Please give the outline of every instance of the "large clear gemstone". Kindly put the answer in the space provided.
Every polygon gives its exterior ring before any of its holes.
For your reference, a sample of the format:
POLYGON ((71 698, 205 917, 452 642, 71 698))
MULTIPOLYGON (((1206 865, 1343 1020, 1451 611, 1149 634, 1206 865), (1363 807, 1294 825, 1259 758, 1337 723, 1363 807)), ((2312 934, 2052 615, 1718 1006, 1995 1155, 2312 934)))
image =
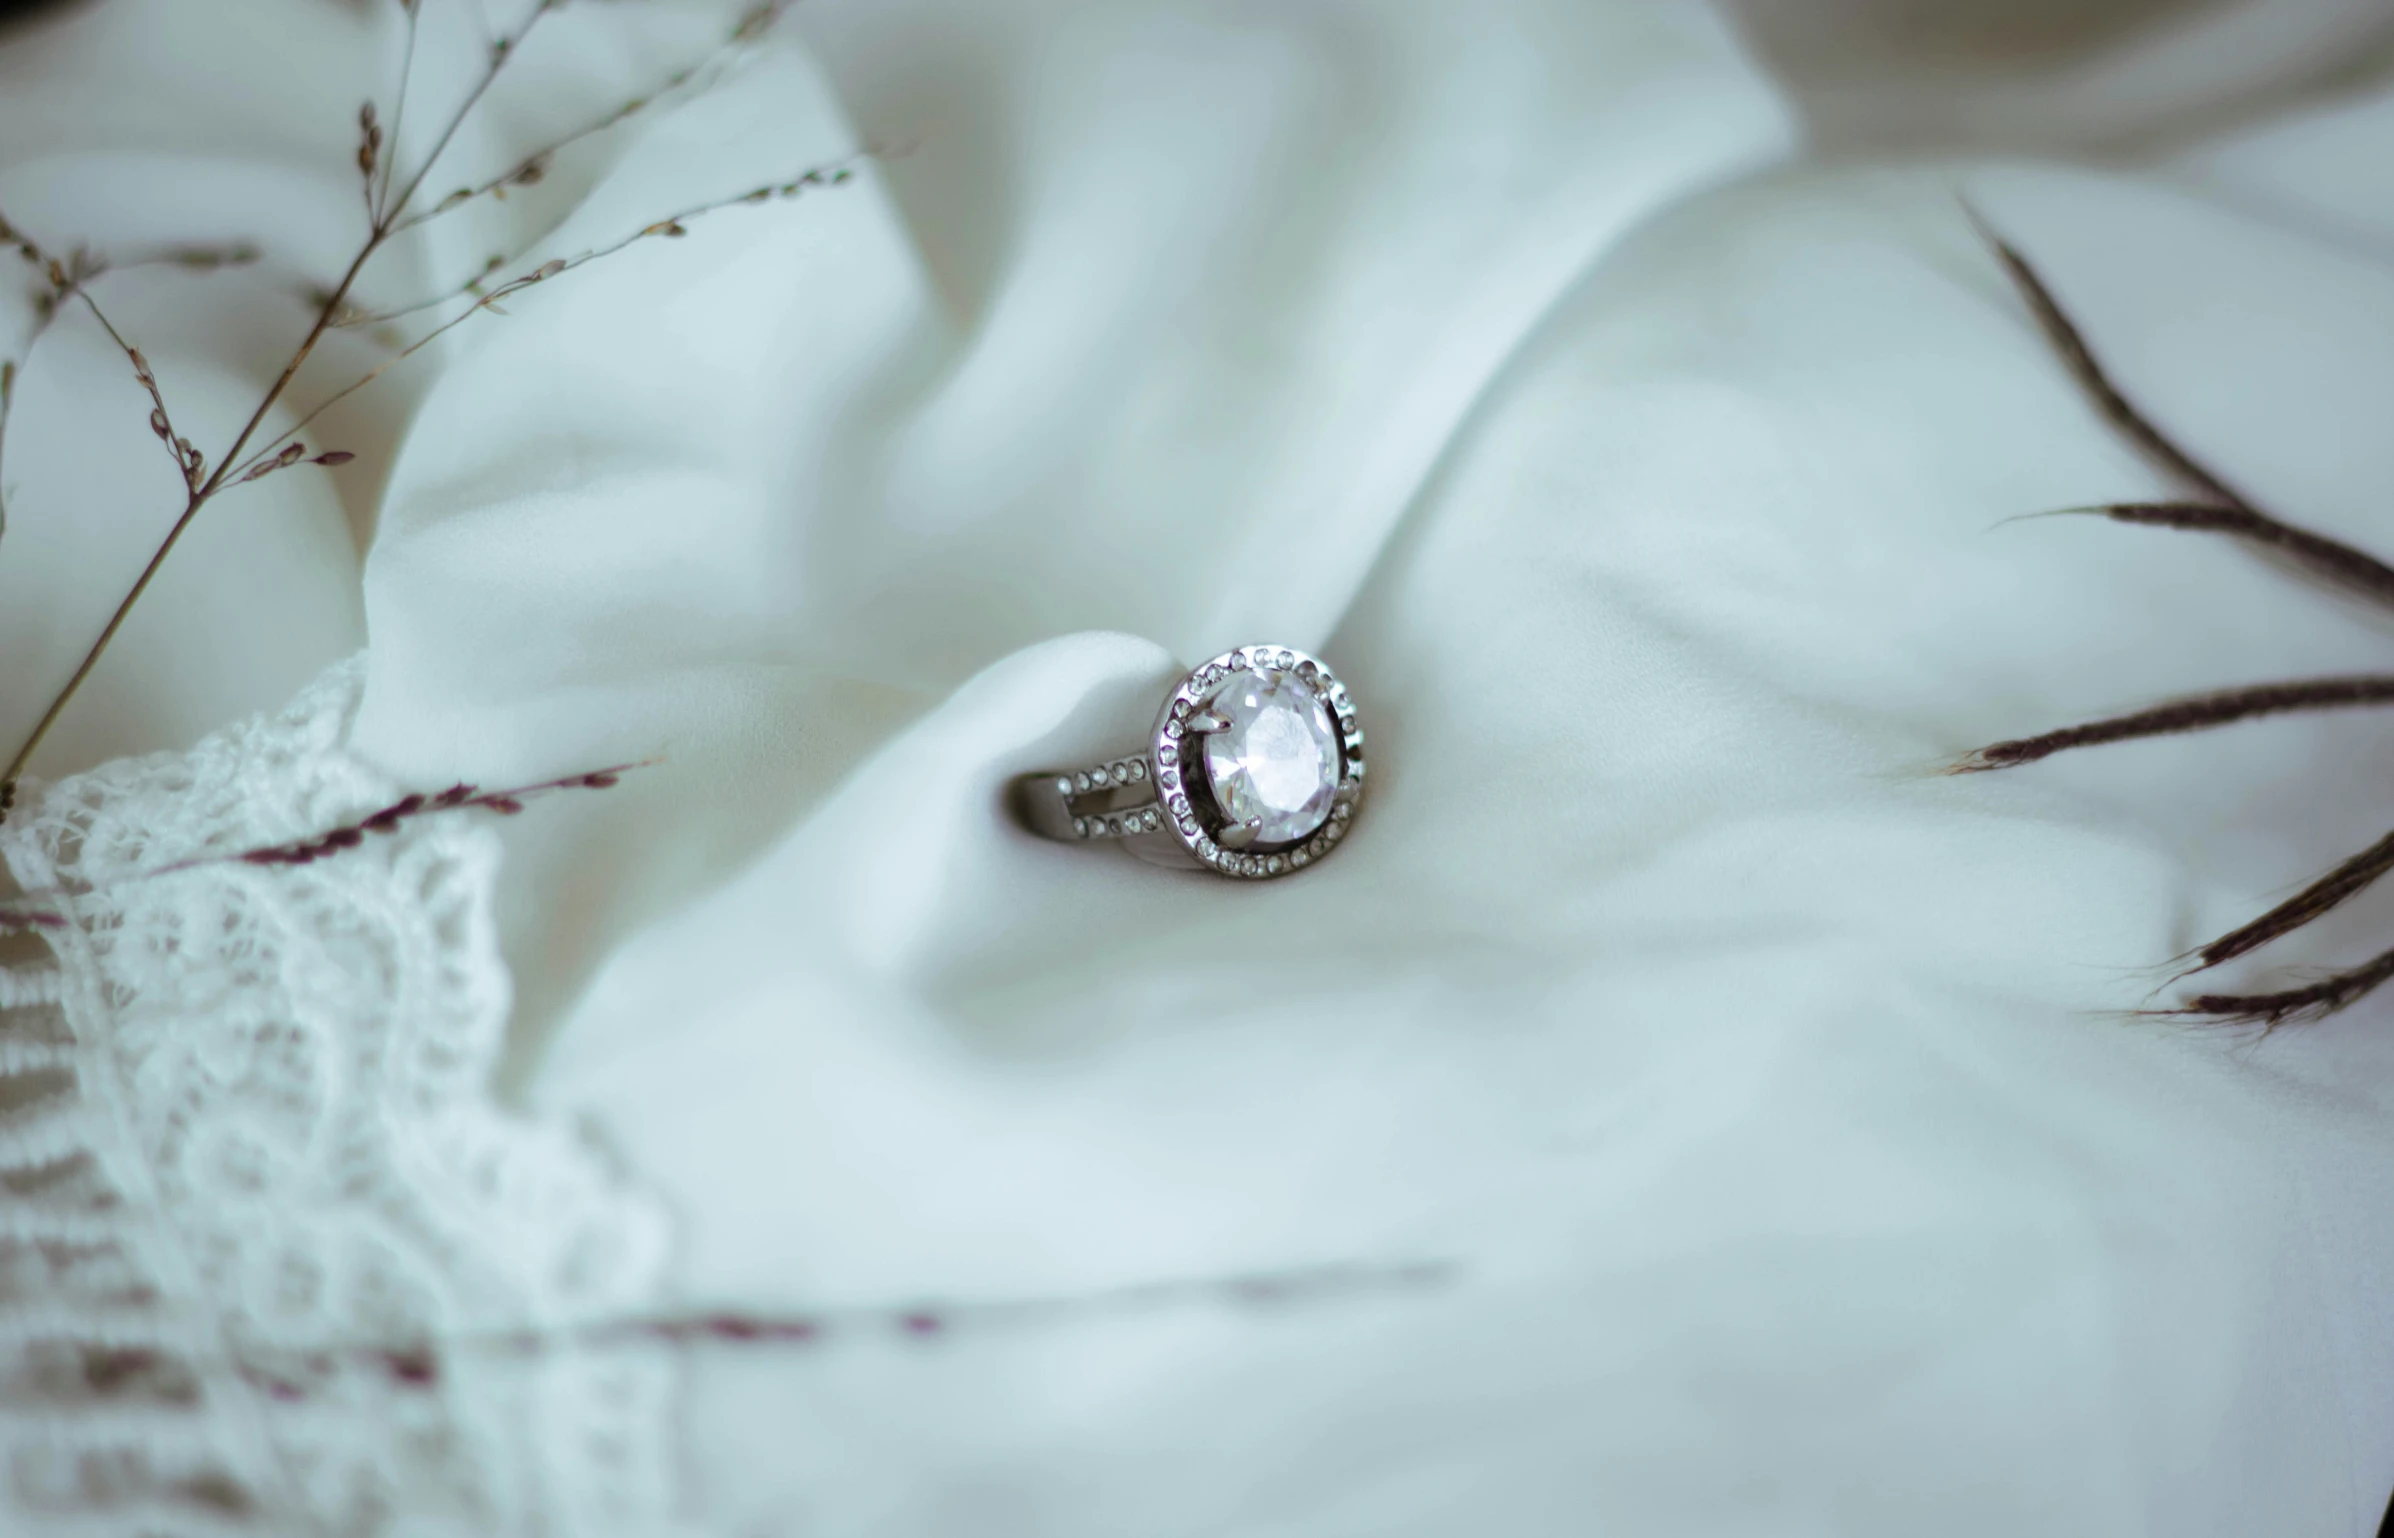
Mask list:
POLYGON ((1209 704, 1229 725, 1205 737, 1205 765, 1217 805, 1232 823, 1261 822, 1256 842, 1273 845, 1306 838, 1329 817, 1340 768, 1339 746, 1331 716, 1320 699, 1293 674, 1237 673, 1209 704))

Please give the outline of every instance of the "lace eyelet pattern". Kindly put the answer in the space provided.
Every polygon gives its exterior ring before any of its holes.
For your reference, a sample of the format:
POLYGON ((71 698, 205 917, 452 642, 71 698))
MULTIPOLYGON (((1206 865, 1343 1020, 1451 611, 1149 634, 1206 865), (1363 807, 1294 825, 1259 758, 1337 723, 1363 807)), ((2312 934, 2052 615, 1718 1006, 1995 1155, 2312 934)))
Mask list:
POLYGON ((651 1349, 561 1345, 560 1327, 654 1307, 666 1251, 663 1216, 564 1129, 500 1110, 487 1091, 511 1001, 490 915, 497 835, 471 816, 426 817, 350 852, 296 868, 222 862, 131 881, 170 862, 289 841, 370 813, 397 790, 343 747, 364 674, 352 658, 276 714, 241 723, 184 752, 118 762, 24 794, 0 837, 0 857, 23 890, 66 890, 67 929, 44 932, 52 959, 0 968, 0 1443, 0 1531, 107 1523, 149 1532, 663 1533, 675 1530, 667 1421, 672 1365, 651 1349))

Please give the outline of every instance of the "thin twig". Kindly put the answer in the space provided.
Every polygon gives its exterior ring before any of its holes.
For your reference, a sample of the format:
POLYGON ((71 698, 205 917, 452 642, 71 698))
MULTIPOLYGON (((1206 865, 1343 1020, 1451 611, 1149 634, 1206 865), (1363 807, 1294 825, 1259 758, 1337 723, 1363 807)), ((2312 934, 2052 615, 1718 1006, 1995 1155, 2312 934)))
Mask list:
MULTIPOLYGON (((1964 203, 1965 211, 1992 248, 2056 349, 2108 420, 2169 472, 2210 500, 2127 503, 2064 511, 2098 513, 2115 521, 2229 535, 2261 546, 2375 602, 2394 608, 2394 569, 2368 553, 2271 516, 2173 441, 2124 396, 2033 267, 1964 203)), ((2258 686, 2171 702, 2153 709, 1982 748, 1952 766, 1955 773, 2020 765, 2074 747, 2206 728, 2266 714, 2394 703, 2394 678, 2367 676, 2258 686)), ((2236 959, 2320 918, 2394 870, 2394 834, 2390 834, 2246 924, 2202 946, 2182 978, 2236 959)), ((2175 1009, 2148 1012, 2174 1017, 2259 1025, 2265 1030, 2336 1013, 2394 977, 2394 950, 2368 962, 2295 988, 2256 994, 2199 994, 2175 1009)))
POLYGON ((2158 502, 2103 505, 2083 510, 2120 522, 2200 532, 2221 533, 2276 552, 2334 584, 2378 604, 2394 607, 2394 567, 2356 548, 2276 518, 2250 506, 2219 506, 2197 503, 2158 502))
POLYGON ((2394 704, 2394 675, 2360 676, 2265 684, 2172 700, 2146 710, 1985 746, 1966 755, 1949 768, 1948 773, 1974 773, 2021 766, 2069 749, 2206 729, 2261 716, 2304 711, 2394 704))
POLYGON ((2394 867, 2394 834, 2390 834, 2312 882, 2300 892, 2246 924, 2206 944, 2197 951, 2197 964, 2178 975, 2180 979, 2231 961, 2309 923, 2362 892, 2394 867))
POLYGON ((563 790, 612 788, 625 775, 660 762, 646 758, 496 791, 461 782, 435 793, 412 793, 371 813, 321 833, 275 845, 196 855, 116 877, 105 883, 34 889, 0 901, 0 929, 65 926, 73 920, 56 905, 203 868, 241 864, 272 867, 305 866, 362 846, 373 836, 395 834, 409 822, 436 815, 478 810, 508 817, 523 812, 528 802, 563 790))
MULTIPOLYGON (((10 244, 50 287, 25 346, 25 359, 69 302, 80 302, 130 362, 137 380, 151 399, 150 425, 174 460, 188 492, 196 482, 203 455, 173 429, 164 397, 145 357, 126 338, 90 293, 90 285, 109 273, 139 267, 169 265, 201 273, 253 261, 258 257, 254 247, 171 246, 121 263, 110 263, 81 248, 64 259, 49 254, 39 243, 0 214, 0 241, 10 244)), ((22 361, 0 365, 0 449, 5 447, 5 435, 22 361)), ((5 495, 0 491, 0 528, 5 523, 5 495)))
POLYGON ((2394 978, 2394 950, 2389 950, 2361 965, 2295 988, 2256 994, 2211 993, 2194 996, 2175 1009, 2147 1012, 2170 1017, 2202 1019, 2225 1024, 2261 1025, 2268 1032, 2286 1024, 2315 1021, 2342 1010, 2394 978))
POLYGON ((413 66, 417 51, 421 0, 400 0, 405 16, 405 36, 399 80, 393 104, 390 132, 390 153, 386 160, 379 194, 372 216, 378 226, 385 222, 395 170, 403 149, 401 133, 409 100, 413 66))
POLYGON ((455 1360, 470 1355, 527 1358, 568 1351, 618 1351, 642 1348, 823 1348, 845 1339, 898 1340, 922 1348, 959 1335, 999 1329, 1047 1328, 1173 1309, 1207 1307, 1248 1311, 1310 1307, 1351 1299, 1412 1294, 1450 1285, 1462 1272, 1455 1261, 1435 1260, 1406 1263, 1353 1263, 1135 1284, 1097 1292, 967 1303, 822 1308, 796 1313, 770 1313, 731 1309, 626 1314, 558 1325, 468 1327, 420 1337, 374 1340, 259 1342, 212 1361, 143 1345, 107 1350, 95 1370, 113 1382, 172 1370, 177 1363, 229 1368, 272 1398, 289 1404, 332 1392, 340 1369, 361 1367, 385 1376, 394 1388, 427 1391, 440 1383, 455 1360))
MULTIPOLYGON (((490 63, 446 125, 423 163, 381 217, 371 220, 367 238, 323 302, 305 337, 217 462, 216 470, 191 492, 185 506, 70 677, 0 775, 0 819, 13 801, 16 782, 66 707, 77 694, 199 512, 220 489, 242 453, 291 384, 339 313, 363 269, 389 236, 391 219, 401 215, 466 119, 531 30, 561 0, 541 0, 516 32, 492 45, 490 63)), ((238 468, 246 474, 253 462, 241 462, 238 468)))
MULTIPOLYGON (((499 174, 479 184, 456 189, 431 206, 420 209, 393 224, 394 235, 418 226, 485 196, 504 197, 507 188, 537 185, 557 155, 572 145, 602 133, 659 104, 673 99, 695 80, 698 88, 688 94, 701 94, 719 82, 726 66, 773 26, 795 0, 774 0, 750 11, 726 41, 704 58, 674 71, 645 94, 630 99, 603 116, 531 152, 499 174)), ((341 323, 359 326, 394 319, 445 303, 458 295, 446 294, 393 310, 355 316, 341 323)))
MULTIPOLYGON (((778 198, 794 197, 811 188, 843 185, 853 179, 855 165, 874 156, 870 148, 800 174, 798 178, 692 206, 653 223, 608 245, 546 262, 529 272, 473 294, 472 304, 389 356, 349 384, 317 403, 280 435, 266 442, 252 459, 236 469, 244 471, 299 434, 332 407, 363 388, 452 329, 511 296, 623 250, 646 238, 676 238, 688 234, 686 225, 707 214, 735 206, 759 204, 778 198)), ((471 286, 432 303, 451 302, 467 296, 471 286)))
POLYGON ((2192 487, 2230 506, 2251 509, 2251 501, 2174 442, 2125 397, 2035 268, 1965 200, 1962 205, 1966 216, 1993 251, 2056 350, 2107 419, 2157 463, 2192 487))
MULTIPOLYGON (((545 266, 477 297, 472 308, 435 329, 305 413, 299 422, 244 458, 273 409, 286 394, 326 333, 350 314, 348 299, 366 265, 390 238, 463 125, 534 28, 561 0, 539 0, 515 31, 490 42, 488 64, 449 117, 416 170, 377 203, 371 193, 382 149, 371 103, 362 113, 361 168, 366 174, 371 214, 367 236, 339 280, 323 294, 307 334, 203 480, 197 450, 178 450, 190 490, 185 505, 97 637, 0 776, 0 820, 5 820, 20 776, 95 667, 202 508, 236 477, 246 481, 297 461, 288 450, 303 429, 326 411, 456 324, 500 298, 651 235, 681 235, 684 222, 733 201, 761 202, 777 194, 794 195, 801 187, 848 180, 849 170, 808 174, 796 182, 698 206, 651 225, 611 247, 545 266)), ((735 41, 747 41, 782 12, 782 0, 771 0, 750 10, 734 34, 735 41)), ((387 190, 400 174, 387 169, 381 185, 387 190)), ((395 162, 400 148, 394 141, 388 158, 395 162)), ((321 464, 347 456, 318 456, 321 464)), ((410 69, 403 64, 403 94, 410 69)), ((405 104, 394 104, 394 120, 405 104)))
POLYGON ((463 124, 539 21, 564 0, 538 0, 531 13, 514 34, 500 36, 490 47, 489 63, 458 108, 452 114, 427 155, 402 192, 388 206, 377 231, 377 240, 389 234, 389 220, 404 216, 415 195, 439 161, 463 124))

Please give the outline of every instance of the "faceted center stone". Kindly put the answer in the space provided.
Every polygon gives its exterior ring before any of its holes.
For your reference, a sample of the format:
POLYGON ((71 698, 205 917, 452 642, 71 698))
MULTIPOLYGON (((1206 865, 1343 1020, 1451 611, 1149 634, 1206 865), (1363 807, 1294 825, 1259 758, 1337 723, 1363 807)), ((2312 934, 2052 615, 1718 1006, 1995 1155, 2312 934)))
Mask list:
POLYGON ((1340 771, 1339 745, 1329 713, 1321 700, 1293 674, 1240 673, 1214 697, 1210 707, 1228 726, 1205 737, 1205 766, 1217 805, 1232 823, 1261 822, 1256 842, 1275 845, 1305 838, 1327 821, 1340 771))

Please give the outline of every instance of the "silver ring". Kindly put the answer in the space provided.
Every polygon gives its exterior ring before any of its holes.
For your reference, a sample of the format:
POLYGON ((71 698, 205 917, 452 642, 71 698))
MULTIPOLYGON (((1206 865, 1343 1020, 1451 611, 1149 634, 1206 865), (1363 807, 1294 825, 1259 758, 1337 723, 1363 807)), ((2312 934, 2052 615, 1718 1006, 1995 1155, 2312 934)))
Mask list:
POLYGON ((1346 838, 1361 803, 1365 771, 1363 734, 1345 686, 1323 662, 1295 648, 1263 645, 1236 648, 1189 670, 1166 696, 1144 751, 1127 753, 1089 768, 1028 773, 1012 781, 1015 812, 1030 830, 1067 843, 1112 843, 1154 863, 1201 866, 1226 876, 1261 880, 1291 874, 1327 857, 1346 838))

